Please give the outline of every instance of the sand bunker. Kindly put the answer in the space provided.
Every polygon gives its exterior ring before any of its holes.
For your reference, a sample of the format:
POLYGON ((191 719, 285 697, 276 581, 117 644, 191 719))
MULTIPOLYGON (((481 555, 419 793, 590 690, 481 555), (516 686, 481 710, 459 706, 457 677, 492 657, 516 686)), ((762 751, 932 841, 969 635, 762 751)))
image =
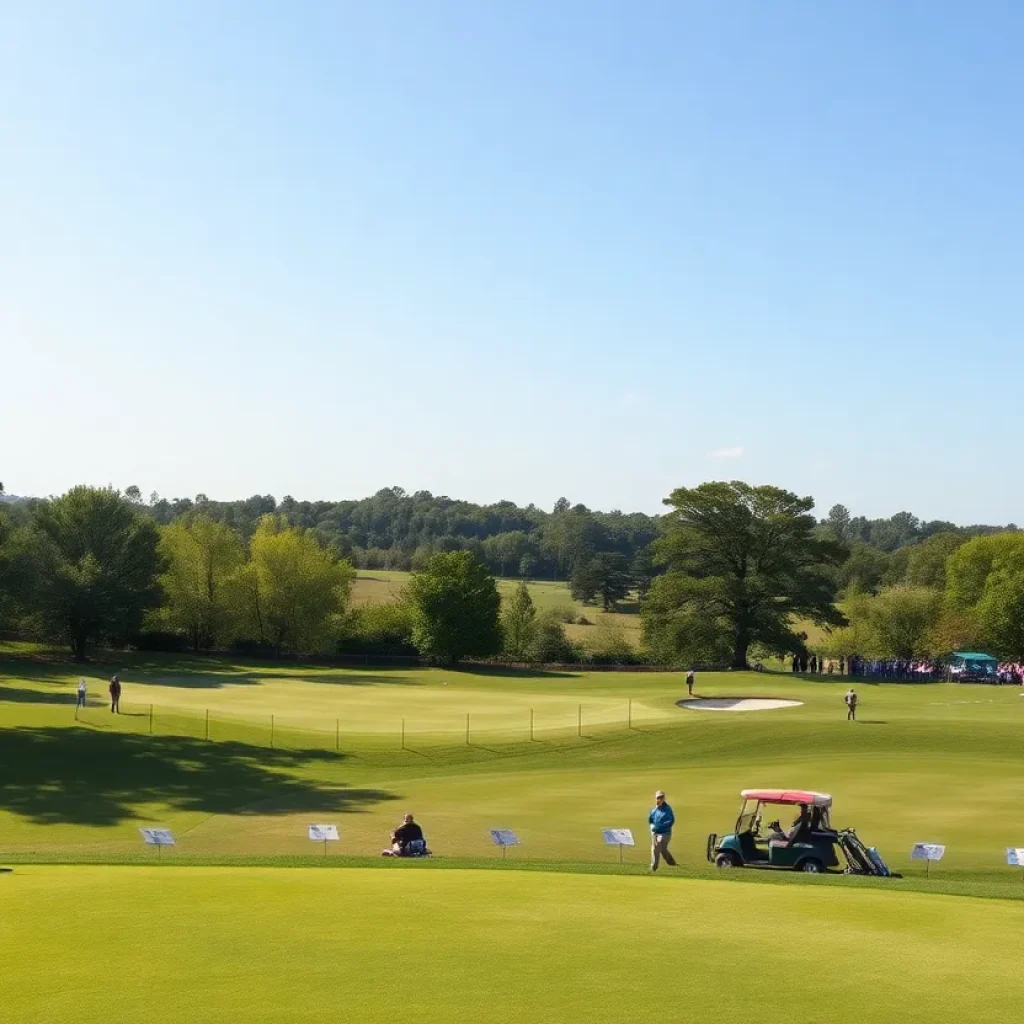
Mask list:
POLYGON ((770 710, 800 706, 804 702, 790 699, 758 698, 717 697, 719 698, 696 698, 677 701, 678 706, 693 710, 716 711, 757 711, 770 710))

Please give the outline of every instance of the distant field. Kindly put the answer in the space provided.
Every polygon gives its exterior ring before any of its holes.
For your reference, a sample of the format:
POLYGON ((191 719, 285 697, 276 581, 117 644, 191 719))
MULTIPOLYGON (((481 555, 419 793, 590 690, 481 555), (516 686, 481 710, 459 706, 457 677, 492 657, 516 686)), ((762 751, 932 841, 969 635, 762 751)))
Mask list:
POLYGON ((28 867, 0 879, 4 1019, 21 1024, 131 1024, 157 1015, 194 1023, 300 1024, 324 1018, 359 1022, 536 1021, 729 1021, 785 1016, 815 1024, 862 1024, 866 1021, 978 1024, 1019 1019, 1024 983, 1018 967, 1021 905, 1014 902, 807 886, 736 885, 726 882, 513 872, 404 870, 396 864, 386 869, 317 870, 252 868, 28 867))
MULTIPOLYGON (((609 629, 621 632, 624 638, 635 646, 639 646, 641 637, 641 623, 633 601, 625 601, 620 612, 606 613, 597 606, 585 605, 573 599, 565 582, 529 581, 528 586, 538 612, 556 610, 569 612, 574 619, 585 618, 592 625, 566 624, 566 633, 572 641, 583 644, 594 643, 598 638, 600 631, 609 629)), ((359 570, 352 591, 352 600, 355 605, 386 603, 398 599, 412 574, 407 572, 376 570, 359 570)), ((518 579, 498 579, 498 588, 503 597, 510 596, 518 585, 518 579)))

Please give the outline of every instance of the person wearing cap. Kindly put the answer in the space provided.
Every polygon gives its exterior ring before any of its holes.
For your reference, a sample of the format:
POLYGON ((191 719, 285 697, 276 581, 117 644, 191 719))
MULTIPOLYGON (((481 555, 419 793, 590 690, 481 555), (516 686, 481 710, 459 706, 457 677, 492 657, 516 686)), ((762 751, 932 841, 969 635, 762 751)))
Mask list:
POLYGON ((652 836, 651 854, 652 852, 651 868, 652 872, 656 871, 662 858, 671 866, 676 866, 676 862, 669 850, 669 846, 675 819, 672 809, 666 801, 664 792, 660 790, 655 793, 655 806, 649 814, 649 823, 652 836))
POLYGON ((77 715, 78 709, 86 706, 87 686, 85 678, 80 678, 77 688, 76 719, 77 715))

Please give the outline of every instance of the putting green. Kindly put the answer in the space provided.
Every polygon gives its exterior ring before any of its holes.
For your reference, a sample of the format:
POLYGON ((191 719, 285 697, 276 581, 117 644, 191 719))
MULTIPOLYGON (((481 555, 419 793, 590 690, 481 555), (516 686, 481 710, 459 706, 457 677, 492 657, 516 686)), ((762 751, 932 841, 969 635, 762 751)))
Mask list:
POLYGON ((831 1024, 870 1020, 987 1022, 1016 1019, 1024 1002, 1024 980, 1016 966, 1024 925, 1018 903, 796 886, 735 885, 727 882, 473 871, 58 867, 31 866, 0 878, 0 960, 4 965, 4 1018, 24 1024, 70 1020, 84 1024, 126 1024, 155 1016, 205 1024, 243 1020, 252 1024, 288 1024, 326 1018, 366 1022, 480 1020, 496 1018, 506 1021, 724 1020, 779 1016, 831 1024))

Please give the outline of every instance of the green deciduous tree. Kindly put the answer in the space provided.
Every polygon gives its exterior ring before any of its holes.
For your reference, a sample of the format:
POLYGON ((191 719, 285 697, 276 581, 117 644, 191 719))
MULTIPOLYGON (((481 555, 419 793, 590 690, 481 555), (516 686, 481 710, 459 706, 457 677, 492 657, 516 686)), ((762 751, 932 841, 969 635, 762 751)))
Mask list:
POLYGON ((165 599, 159 620, 171 629, 186 634, 194 650, 207 649, 230 640, 237 622, 236 590, 232 590, 231 581, 245 561, 245 552, 238 534, 223 523, 216 522, 205 515, 195 515, 177 520, 161 530, 160 546, 167 568, 161 578, 165 599))
POLYGON ((973 538, 957 549, 946 561, 946 581, 947 623, 951 620, 973 634, 977 644, 998 655, 1014 659, 1024 657, 1024 533, 1009 532, 973 538))
POLYGON ((236 599, 247 623, 249 635, 281 651, 317 652, 331 650, 342 632, 344 615, 355 573, 349 562, 340 560, 320 545, 311 530, 287 526, 276 516, 265 516, 259 523, 250 542, 250 560, 234 578, 236 599))
POLYGON ((942 612, 942 593, 934 588, 904 584, 884 589, 867 601, 870 643, 870 653, 880 657, 905 659, 933 654, 934 633, 942 612))
POLYGON ((946 583, 946 564, 950 556, 964 544, 966 539, 962 534, 947 531, 934 534, 920 543, 901 550, 906 552, 907 562, 903 578, 905 582, 912 585, 936 588, 944 590, 946 583))
POLYGON ((31 600, 36 617, 45 635, 68 640, 77 660, 84 659, 88 643, 113 638, 123 639, 138 631, 147 610, 156 605, 161 597, 157 577, 163 566, 158 550, 157 526, 116 491, 81 486, 71 490, 59 498, 37 504, 33 516, 34 587, 31 600))
POLYGON ((501 623, 504 642, 504 654, 513 661, 526 660, 536 632, 536 612, 534 603, 525 582, 520 582, 512 596, 502 603, 501 623))
POLYGON ((414 611, 413 641, 423 656, 448 665, 456 664, 465 657, 487 657, 500 651, 502 639, 499 623, 500 598, 494 578, 468 551, 442 553, 431 558, 421 572, 414 575, 406 592, 414 611))
POLYGON ((665 502, 670 506, 663 538, 655 542, 657 553, 669 570, 655 580, 644 609, 644 628, 648 648, 662 656, 674 654, 673 660, 694 660, 708 656, 727 657, 732 667, 746 667, 749 645, 756 642, 773 651, 797 650, 803 645, 791 623, 799 617, 824 625, 841 625, 846 621, 835 605, 834 570, 846 552, 839 542, 816 535, 812 501, 772 486, 753 487, 740 481, 677 489, 665 502))

